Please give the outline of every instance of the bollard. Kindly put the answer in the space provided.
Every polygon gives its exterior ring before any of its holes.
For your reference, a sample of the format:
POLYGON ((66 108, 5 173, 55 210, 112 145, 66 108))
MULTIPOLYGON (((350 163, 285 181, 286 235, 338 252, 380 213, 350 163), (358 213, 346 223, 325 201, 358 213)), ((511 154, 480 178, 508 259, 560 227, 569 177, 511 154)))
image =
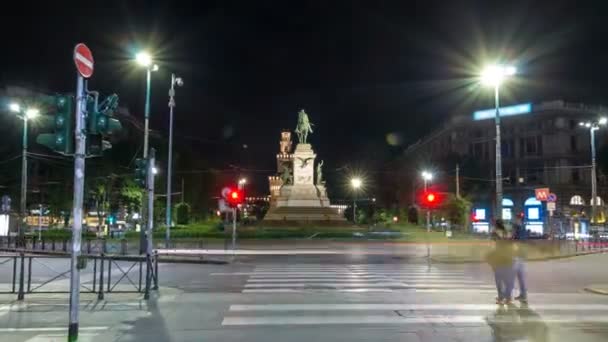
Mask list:
POLYGON ((101 260, 100 268, 99 287, 98 300, 103 300, 104 298, 104 289, 103 291, 104 283, 104 255, 105 254, 101 253, 101 257, 100 262, 101 260))
POLYGON ((153 290, 158 290, 158 251, 155 251, 154 260, 154 285, 153 290))
POLYGON ((56 241, 54 240, 52 240, 52 251, 55 251, 56 247, 56 241))
POLYGON ((27 289, 27 293, 30 293, 31 289, 31 283, 32 265, 32 256, 28 257, 28 272, 27 289))
POLYGON ((127 241, 126 239, 122 239, 121 242, 121 255, 126 255, 127 253, 127 241))
POLYGON ((91 254, 91 241, 89 238, 87 241, 87 254, 91 254))
POLYGON ((12 285, 12 289, 11 293, 15 293, 16 287, 16 283, 17 265, 17 256, 14 256, 13 259, 13 268, 12 285))
POLYGON ((106 292, 110 292, 111 288, 111 276, 112 262, 112 258, 110 257, 108 261, 108 273, 107 277, 108 279, 107 284, 107 288, 106 292))
POLYGON ((32 241, 32 249, 35 250, 36 248, 37 239, 35 237, 32 241))
POLYGON ((107 253, 107 242, 105 238, 102 241, 102 252, 103 254, 107 253))
POLYGON ((18 296, 17 299, 19 300, 23 300, 24 298, 24 273, 25 269, 24 254, 22 251, 20 254, 21 263, 20 268, 19 288, 18 296))
POLYGON ((46 241, 43 239, 42 238, 41 243, 42 250, 43 250, 47 249, 45 248, 46 246, 46 241))
POLYGON ((63 240, 63 246, 62 248, 63 252, 67 252, 67 240, 63 240))

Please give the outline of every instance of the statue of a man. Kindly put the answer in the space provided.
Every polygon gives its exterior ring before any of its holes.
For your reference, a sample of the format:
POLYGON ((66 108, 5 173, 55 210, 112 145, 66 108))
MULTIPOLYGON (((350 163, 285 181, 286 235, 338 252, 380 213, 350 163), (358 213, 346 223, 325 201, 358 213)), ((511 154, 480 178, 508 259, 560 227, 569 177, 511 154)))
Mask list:
POLYGON ((322 159, 317 165, 316 174, 317 172, 317 180, 316 184, 319 185, 324 185, 324 183, 322 169, 324 162, 322 159))
POLYGON ((307 142, 307 137, 309 133, 313 133, 312 126, 315 126, 309 120, 307 113, 302 109, 298 114, 298 121, 297 126, 295 130, 296 134, 297 134, 299 143, 306 144, 307 142))
POLYGON ((284 166, 283 169, 283 171, 281 175, 281 178, 283 182, 283 185, 289 185, 291 184, 293 179, 292 177, 290 168, 288 166, 284 166))

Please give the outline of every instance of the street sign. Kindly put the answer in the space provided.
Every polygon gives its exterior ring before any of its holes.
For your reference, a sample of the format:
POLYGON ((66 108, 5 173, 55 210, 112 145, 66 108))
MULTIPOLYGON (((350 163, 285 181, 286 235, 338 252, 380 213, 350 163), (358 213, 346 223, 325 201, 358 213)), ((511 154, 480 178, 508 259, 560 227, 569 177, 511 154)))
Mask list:
POLYGON ((554 202, 547 202, 547 210, 550 211, 555 211, 556 209, 556 203, 554 202))
POLYGON ((552 193, 550 193, 547 197, 547 202, 555 202, 557 201, 557 197, 556 194, 552 193))
POLYGON ((94 61, 91 50, 83 43, 80 43, 75 46, 74 50, 73 59, 77 70, 80 75, 84 78, 89 78, 92 76, 94 68, 94 61))
POLYGON ((547 201, 548 195, 549 197, 550 192, 549 188, 539 188, 535 189, 535 196, 537 200, 542 201, 547 201))

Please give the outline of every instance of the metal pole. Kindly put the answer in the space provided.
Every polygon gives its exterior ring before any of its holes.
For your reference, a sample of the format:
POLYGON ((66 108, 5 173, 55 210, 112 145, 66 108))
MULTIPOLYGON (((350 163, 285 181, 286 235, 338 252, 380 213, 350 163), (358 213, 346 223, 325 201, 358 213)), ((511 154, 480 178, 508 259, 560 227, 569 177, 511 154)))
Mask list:
POLYGON ((592 210, 590 223, 592 224, 595 223, 596 218, 597 194, 597 187, 596 164, 596 159, 595 136, 595 132, 598 128, 592 125, 590 129, 591 156, 592 158, 591 181, 592 203, 591 201, 592 206, 592 210))
POLYGON ((40 203, 39 208, 39 218, 38 222, 39 224, 38 239, 40 242, 41 238, 42 222, 42 206, 40 203))
MULTIPOLYGON (((152 69, 148 68, 146 74, 146 92, 145 96, 144 125, 144 136, 143 157, 144 159, 148 158, 149 142, 149 118, 150 114, 151 80, 151 70, 152 69)), ((143 196, 142 199, 141 216, 140 241, 140 254, 142 254, 146 251, 145 246, 146 240, 145 231, 147 226, 146 219, 147 215, 146 214, 147 205, 146 204, 146 196, 143 196)))
POLYGON ((495 86, 495 107, 496 109, 495 114, 496 136, 496 159, 496 172, 495 176, 496 180, 496 219, 502 219, 502 199, 503 195, 502 180, 501 141, 500 124, 499 92, 499 86, 497 83, 495 86))
MULTIPOLYGON (((430 232, 431 227, 430 216, 430 209, 427 208, 426 215, 426 223, 427 233, 430 232)), ((427 179, 425 178, 423 179, 424 187, 424 191, 426 194, 427 190, 427 179)))
POLYGON ((149 140, 149 120, 150 114, 151 80, 151 70, 152 69, 148 68, 146 74, 146 87, 145 110, 144 114, 145 120, 144 137, 143 158, 148 158, 149 140))
POLYGON ((232 213, 233 218, 232 237, 232 247, 233 255, 235 254, 236 236, 236 208, 233 208, 232 213))
POLYGON ((71 263, 70 292, 70 305, 68 341, 74 341, 78 340, 79 310, 80 278, 80 271, 77 267, 77 261, 80 256, 81 250, 82 214, 85 171, 85 160, 86 144, 84 108, 86 104, 85 86, 83 77, 79 76, 77 78, 75 121, 75 140, 76 146, 74 158, 74 182, 73 205, 73 217, 71 263))
POLYGON ((355 192, 353 200, 353 221, 355 225, 357 224, 356 215, 356 206, 357 194, 355 189, 355 192))
POLYGON ((174 98, 175 92, 174 86, 175 84, 175 74, 171 74, 171 87, 169 93, 169 103, 168 105, 170 109, 169 137, 168 161, 167 172, 167 187, 166 210, 166 226, 165 247, 169 249, 170 238, 171 216, 172 206, 171 208, 172 198, 171 186, 172 184, 172 155, 173 133, 173 116, 175 104, 174 98))
POLYGON ((26 114, 22 112, 23 120, 23 126, 22 157, 21 180, 21 187, 20 208, 21 216, 19 222, 19 229, 18 234, 20 243, 22 242, 24 235, 25 225, 26 227, 27 211, 26 203, 27 199, 27 159, 28 137, 28 122, 26 114))
POLYGON ((184 179, 182 176, 181 183, 181 202, 184 203, 184 179))
POLYGON ((153 219, 154 195, 154 175, 153 170, 155 163, 155 149, 151 148, 150 152, 148 166, 146 187, 148 207, 147 208, 147 213, 146 244, 146 261, 147 265, 146 280, 146 287, 144 297, 144 299, 149 299, 149 293, 153 269, 152 266, 153 242, 153 227, 154 223, 153 219))
POLYGON ((460 198, 460 192, 459 175, 459 166, 460 165, 456 164, 456 197, 459 198, 460 198))

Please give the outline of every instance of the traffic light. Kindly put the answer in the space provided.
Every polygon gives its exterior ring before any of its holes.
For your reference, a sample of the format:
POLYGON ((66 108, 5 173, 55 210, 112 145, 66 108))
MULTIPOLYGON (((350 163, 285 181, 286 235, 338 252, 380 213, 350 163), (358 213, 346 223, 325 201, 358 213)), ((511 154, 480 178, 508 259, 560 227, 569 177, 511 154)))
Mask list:
POLYGON ((244 191, 241 189, 235 188, 231 188, 228 192, 226 198, 227 203, 230 207, 234 208, 243 203, 245 198, 244 191))
POLYGON ((434 208, 438 207, 442 205, 444 201, 444 196, 442 193, 435 191, 430 190, 423 192, 420 201, 421 205, 427 208, 434 208))
POLYGON ((145 187, 146 185, 147 174, 148 168, 148 159, 139 158, 135 160, 135 182, 141 187, 145 187))
POLYGON ((54 123, 54 133, 47 133, 39 134, 36 139, 37 143, 44 145, 61 154, 70 155, 74 153, 73 118, 73 99, 71 96, 63 95, 55 95, 53 104, 55 108, 54 123))
POLYGON ((112 116, 118 105, 118 97, 115 93, 105 98, 101 103, 98 103, 98 97, 89 96, 87 100, 87 131, 88 135, 87 142, 87 155, 92 156, 97 156, 101 155, 103 151, 111 148, 112 146, 110 142, 106 140, 107 136, 111 135, 121 130, 122 126, 119 120, 113 118, 112 116))
POLYGON ((99 104, 96 103, 94 98, 90 98, 87 103, 88 121, 88 133, 94 135, 98 134, 103 136, 110 135, 122 129, 120 121, 112 117, 118 105, 118 97, 116 94, 112 94, 99 104))

